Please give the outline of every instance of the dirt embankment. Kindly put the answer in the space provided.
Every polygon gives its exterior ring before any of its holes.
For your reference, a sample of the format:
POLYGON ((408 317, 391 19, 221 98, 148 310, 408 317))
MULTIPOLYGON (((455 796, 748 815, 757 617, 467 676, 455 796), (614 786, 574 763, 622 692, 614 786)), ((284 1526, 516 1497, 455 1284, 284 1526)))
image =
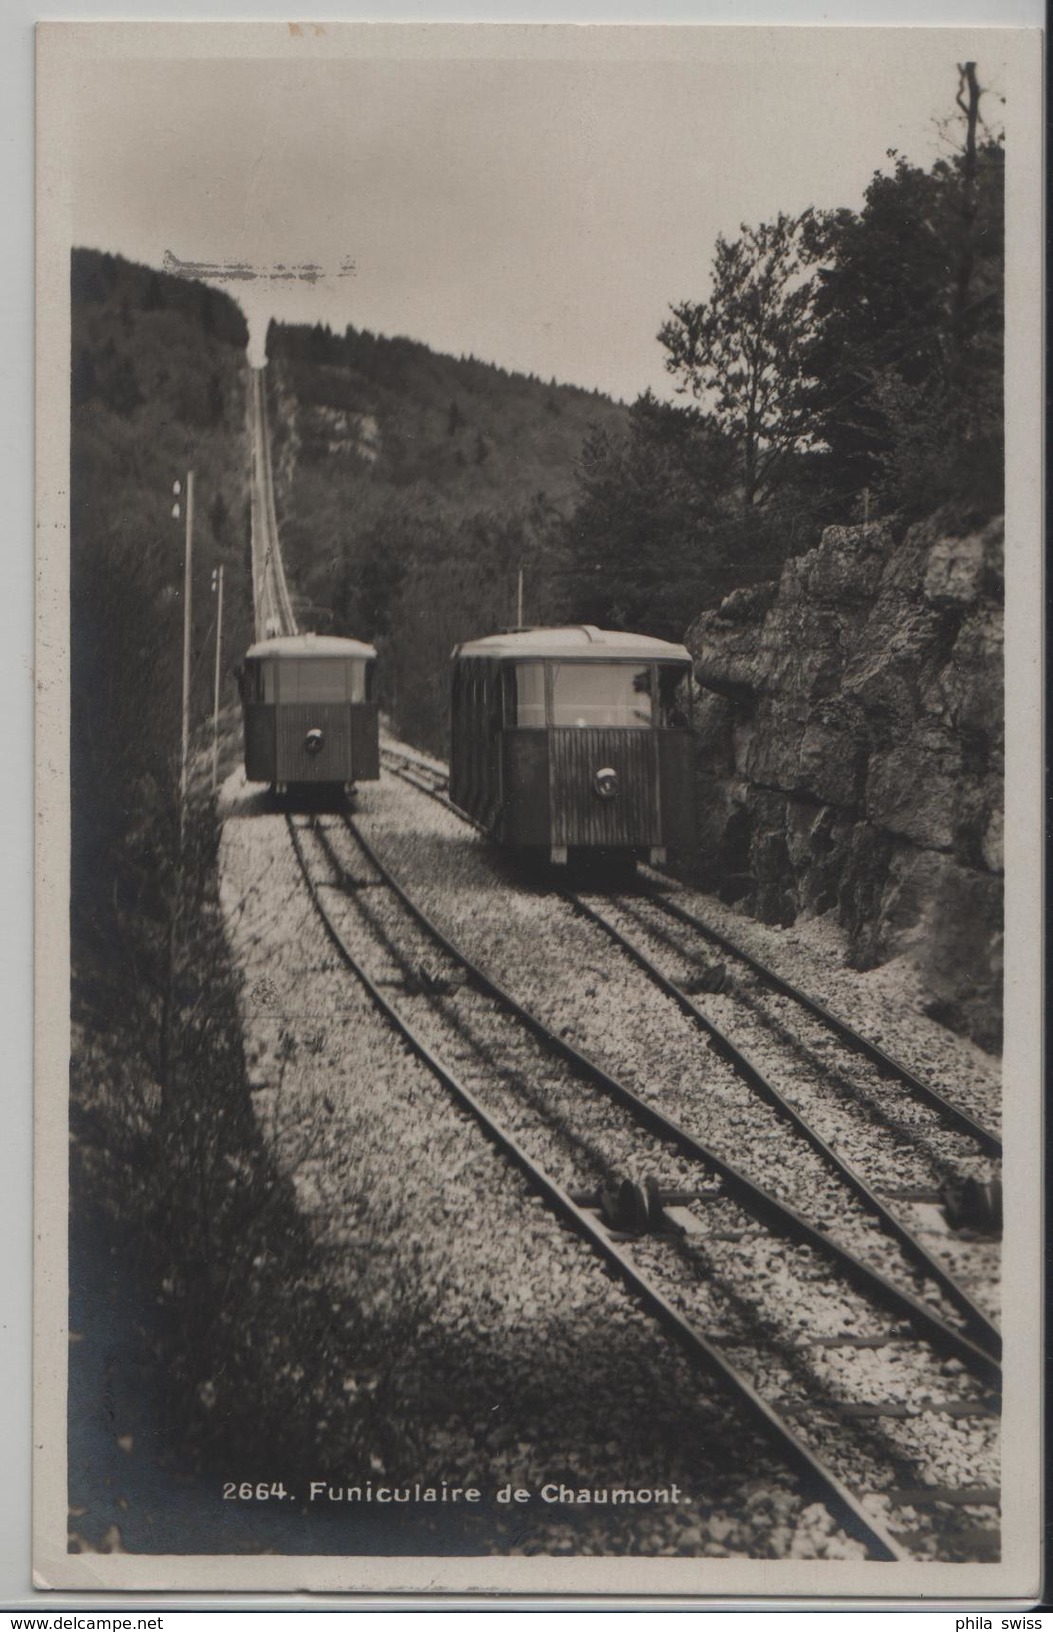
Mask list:
POLYGON ((859 969, 906 954, 931 996, 930 1013, 992 1050, 1000 1046, 1002 979, 1003 647, 1002 624, 1004 527, 1001 518, 966 536, 953 535, 934 517, 898 536, 884 523, 827 529, 817 549, 788 563, 778 582, 736 592, 697 619, 686 635, 701 686, 700 827, 702 873, 729 899, 765 922, 785 923, 835 910, 859 969))

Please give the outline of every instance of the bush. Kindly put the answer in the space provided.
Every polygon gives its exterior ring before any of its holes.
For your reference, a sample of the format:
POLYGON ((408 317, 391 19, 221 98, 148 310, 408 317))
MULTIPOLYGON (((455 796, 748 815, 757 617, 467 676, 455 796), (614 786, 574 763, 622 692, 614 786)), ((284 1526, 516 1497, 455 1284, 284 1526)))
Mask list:
MULTIPOLYGON (((422 1311, 415 1283, 391 1280, 390 1265, 360 1265, 361 1298, 348 1296, 346 1266, 328 1261, 297 1208, 291 1180, 279 1173, 253 1112, 241 1048, 236 976, 228 961, 216 889, 216 823, 209 804, 199 803, 188 828, 188 846, 166 994, 153 993, 145 1006, 153 1025, 169 1034, 146 1047, 150 1027, 101 1026, 97 1007, 93 1041, 75 1052, 72 1075, 72 1223, 79 1238, 99 1219, 144 1308, 159 1377, 163 1377, 170 1444, 185 1447, 201 1465, 236 1467, 240 1478, 303 1475, 339 1459, 411 1460, 421 1449, 411 1444, 392 1394, 400 1386, 391 1353, 412 1353, 422 1311), (384 1323, 365 1317, 362 1302, 375 1302, 377 1276, 383 1280, 384 1323), (362 1385, 349 1392, 349 1373, 362 1385)), ((304 1129, 299 1160, 311 1155, 311 1129, 304 1129)), ((78 991, 81 1012, 97 993, 78 991)))

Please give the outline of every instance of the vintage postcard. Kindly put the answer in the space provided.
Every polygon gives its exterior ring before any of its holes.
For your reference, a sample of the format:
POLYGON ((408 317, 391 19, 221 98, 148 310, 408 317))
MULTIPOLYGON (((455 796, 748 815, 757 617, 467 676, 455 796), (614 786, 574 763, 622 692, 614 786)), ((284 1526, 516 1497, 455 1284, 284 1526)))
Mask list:
POLYGON ((1041 1589, 1040 811, 1042 36, 1037 29, 326 24, 48 23, 38 29, 38 813, 35 1583, 50 1590, 651 1594, 697 1599, 1031 1601, 1041 1589))

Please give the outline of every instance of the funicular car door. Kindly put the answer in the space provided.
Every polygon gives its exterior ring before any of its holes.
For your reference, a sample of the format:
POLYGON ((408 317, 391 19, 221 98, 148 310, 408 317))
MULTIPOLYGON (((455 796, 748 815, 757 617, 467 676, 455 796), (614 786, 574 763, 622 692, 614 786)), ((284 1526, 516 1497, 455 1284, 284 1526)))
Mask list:
POLYGON ((652 663, 562 661, 549 665, 550 769, 551 834, 553 847, 564 850, 574 847, 655 848, 661 845, 658 751, 654 719, 655 668, 652 663))
POLYGON ((482 681, 480 699, 481 748, 483 757, 485 790, 483 802, 482 820, 488 832, 493 831, 503 805, 502 743, 502 702, 499 664, 487 660, 482 665, 482 681))
POLYGON ((265 670, 268 666, 264 660, 257 658, 245 661, 238 671, 238 682, 243 712, 244 755, 247 780, 255 782, 270 782, 276 779, 275 756, 275 709, 272 701, 266 699, 265 670))
POLYGON ((479 823, 483 822, 487 799, 487 783, 486 779, 487 751, 483 705, 483 660, 471 658, 463 662, 463 694, 460 715, 464 728, 464 768, 465 772, 463 808, 479 823))
POLYGON ((466 808, 466 733, 464 717, 465 668, 463 660, 455 660, 452 668, 450 708, 450 794, 452 802, 459 808, 466 808))

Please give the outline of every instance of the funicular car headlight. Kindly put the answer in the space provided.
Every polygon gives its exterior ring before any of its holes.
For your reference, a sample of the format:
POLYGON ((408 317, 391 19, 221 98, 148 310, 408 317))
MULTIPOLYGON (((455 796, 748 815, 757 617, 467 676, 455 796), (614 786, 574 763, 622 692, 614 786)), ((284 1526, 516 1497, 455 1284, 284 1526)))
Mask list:
POLYGON ((307 753, 314 756, 320 753, 324 746, 324 735, 321 729, 313 728, 306 733, 304 741, 304 747, 307 753))
POLYGON ((600 769, 595 773, 593 780, 594 790, 599 797, 605 800, 613 800, 619 792, 619 784, 617 771, 612 767, 607 766, 600 769))

